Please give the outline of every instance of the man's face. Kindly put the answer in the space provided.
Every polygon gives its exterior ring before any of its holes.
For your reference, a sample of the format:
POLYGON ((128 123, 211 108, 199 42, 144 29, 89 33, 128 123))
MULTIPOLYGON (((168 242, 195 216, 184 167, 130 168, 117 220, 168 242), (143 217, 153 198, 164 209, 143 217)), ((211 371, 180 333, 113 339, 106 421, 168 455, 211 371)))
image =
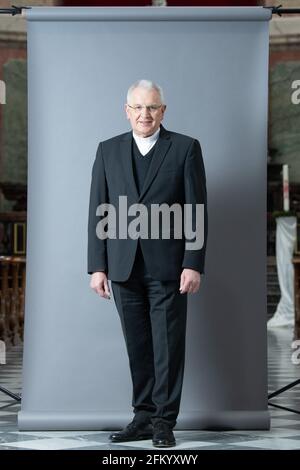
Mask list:
POLYGON ((127 117, 130 121, 133 131, 138 135, 142 137, 147 137, 153 134, 158 129, 163 118, 166 106, 161 104, 159 93, 155 89, 149 90, 137 87, 133 91, 129 103, 125 105, 125 109, 127 117), (148 106, 158 107, 155 111, 145 107, 148 106), (138 107, 136 106, 143 107, 139 110, 134 109, 129 106, 138 107))

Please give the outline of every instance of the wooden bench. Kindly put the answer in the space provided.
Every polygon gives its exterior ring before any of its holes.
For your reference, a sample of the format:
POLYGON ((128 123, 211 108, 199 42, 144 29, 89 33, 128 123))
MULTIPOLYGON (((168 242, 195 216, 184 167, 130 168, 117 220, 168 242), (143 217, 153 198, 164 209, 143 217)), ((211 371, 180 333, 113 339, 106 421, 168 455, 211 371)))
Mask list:
POLYGON ((26 261, 26 258, 21 256, 0 256, 0 339, 9 344, 15 345, 17 341, 23 341, 24 308, 25 304, 26 261))

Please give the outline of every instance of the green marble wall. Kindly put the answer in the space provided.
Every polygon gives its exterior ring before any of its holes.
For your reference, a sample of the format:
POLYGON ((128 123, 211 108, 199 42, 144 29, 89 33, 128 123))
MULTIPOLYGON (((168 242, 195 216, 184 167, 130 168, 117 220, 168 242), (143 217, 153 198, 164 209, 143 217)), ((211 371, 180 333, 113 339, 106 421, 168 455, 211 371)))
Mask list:
MULTIPOLYGON (((3 127, 2 130, 2 154, 3 170, 1 176, 1 181, 27 184, 27 64, 25 60, 18 59, 14 59, 8 61, 3 67, 3 78, 6 84, 6 104, 2 106, 3 127)), ((12 203, 2 199, 0 210, 4 211, 10 209, 12 203)))
POLYGON ((285 163, 289 164, 290 181, 294 182, 300 182, 300 104, 296 105, 292 103, 291 98, 292 92, 295 90, 291 88, 292 81, 300 79, 300 61, 287 61, 275 65, 270 71, 269 104, 270 113, 269 114, 269 147, 276 149, 276 153, 272 158, 272 163, 285 163))

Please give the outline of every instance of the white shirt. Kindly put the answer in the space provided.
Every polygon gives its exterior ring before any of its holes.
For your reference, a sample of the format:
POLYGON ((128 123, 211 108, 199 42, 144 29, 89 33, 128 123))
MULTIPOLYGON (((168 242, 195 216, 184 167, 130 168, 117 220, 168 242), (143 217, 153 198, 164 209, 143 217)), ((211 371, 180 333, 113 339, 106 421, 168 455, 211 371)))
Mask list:
POLYGON ((148 137, 144 137, 138 136, 133 130, 133 138, 134 138, 140 152, 143 156, 147 154, 157 141, 159 137, 160 128, 158 128, 156 132, 150 136, 148 137))

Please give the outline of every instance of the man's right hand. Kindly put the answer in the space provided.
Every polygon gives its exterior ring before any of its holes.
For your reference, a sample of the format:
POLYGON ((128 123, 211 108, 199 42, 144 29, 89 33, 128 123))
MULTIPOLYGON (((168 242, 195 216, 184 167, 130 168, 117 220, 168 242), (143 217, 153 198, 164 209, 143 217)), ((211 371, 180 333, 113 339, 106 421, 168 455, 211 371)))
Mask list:
POLYGON ((102 297, 108 299, 110 299, 110 291, 107 277, 105 272, 94 272, 91 276, 90 287, 98 294, 102 297))

